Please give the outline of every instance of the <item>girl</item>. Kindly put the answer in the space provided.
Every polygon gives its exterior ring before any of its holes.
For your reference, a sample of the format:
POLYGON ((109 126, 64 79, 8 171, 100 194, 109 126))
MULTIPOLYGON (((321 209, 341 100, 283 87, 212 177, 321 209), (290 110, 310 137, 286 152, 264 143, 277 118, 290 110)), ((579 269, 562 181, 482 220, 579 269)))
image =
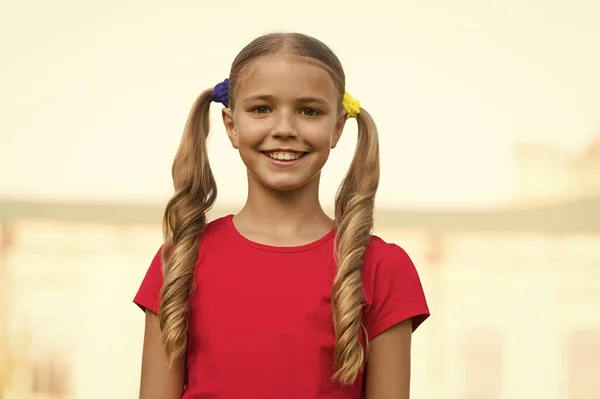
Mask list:
POLYGON ((175 191, 164 214, 164 242, 150 266, 134 301, 146 311, 140 399, 210 398, 285 399, 377 399, 409 397, 411 333, 430 315, 418 274, 408 255, 399 247, 372 235, 374 200, 379 179, 378 135, 372 118, 345 90, 345 74, 337 57, 324 43, 302 34, 270 34, 255 39, 236 56, 227 80, 201 94, 192 108, 172 169, 175 191), (248 171, 248 198, 241 212, 207 222, 206 213, 215 201, 217 189, 208 161, 206 141, 209 131, 209 108, 212 101, 223 103, 222 118, 232 146, 238 151, 248 171), (353 161, 335 199, 335 221, 328 218, 318 200, 320 172, 338 141, 349 116, 358 121, 358 142, 353 161))

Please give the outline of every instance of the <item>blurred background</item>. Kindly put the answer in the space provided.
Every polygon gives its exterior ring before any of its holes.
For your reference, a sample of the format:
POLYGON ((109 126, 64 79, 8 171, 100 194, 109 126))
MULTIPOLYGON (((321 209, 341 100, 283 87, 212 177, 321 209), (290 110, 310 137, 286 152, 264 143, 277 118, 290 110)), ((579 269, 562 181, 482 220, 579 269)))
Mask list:
MULTIPOLYGON (((198 93, 224 79, 237 52, 255 36, 272 31, 301 31, 325 41, 339 56, 346 69, 348 89, 374 117, 380 131, 382 167, 375 233, 406 248, 418 267, 433 315, 414 335, 412 397, 427 399, 599 399, 600 395, 600 7, 599 1, 453 1, 285 2, 266 0, 262 2, 118 1, 87 2, 63 0, 53 2, 2 0, 0 4, 0 103, 0 399, 60 399, 135 398, 138 394, 144 315, 131 301, 161 240, 160 214, 172 191, 170 168, 187 115, 198 93)), ((213 107, 210 155, 220 192, 212 218, 238 211, 246 196, 245 169, 235 150, 231 149, 219 119, 220 107, 213 107)), ((349 122, 342 142, 334 152, 322 178, 322 200, 330 211, 335 191, 351 159, 356 140, 356 125, 349 122)))

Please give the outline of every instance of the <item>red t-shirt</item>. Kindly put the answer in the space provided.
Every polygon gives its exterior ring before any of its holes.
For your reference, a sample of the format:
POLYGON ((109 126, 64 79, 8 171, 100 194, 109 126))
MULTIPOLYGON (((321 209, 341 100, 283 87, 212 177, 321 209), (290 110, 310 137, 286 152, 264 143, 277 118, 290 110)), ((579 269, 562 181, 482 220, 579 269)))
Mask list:
MULTIPOLYGON (((294 247, 275 247, 252 242, 238 233, 230 215, 209 223, 202 234, 199 255, 195 268, 195 290, 190 303, 187 356, 188 382, 183 398, 310 399, 357 399, 361 397, 363 386, 363 374, 354 385, 344 387, 333 381, 333 352, 335 343, 331 306, 331 291, 336 269, 334 259, 334 230, 313 243, 294 247)), ((409 256, 399 247, 374 236, 365 254, 363 270, 363 288, 366 305, 363 322, 370 340, 395 324, 412 317, 413 331, 430 315, 418 274, 409 256)), ((159 250, 149 268, 133 302, 158 314, 162 276, 159 250)))

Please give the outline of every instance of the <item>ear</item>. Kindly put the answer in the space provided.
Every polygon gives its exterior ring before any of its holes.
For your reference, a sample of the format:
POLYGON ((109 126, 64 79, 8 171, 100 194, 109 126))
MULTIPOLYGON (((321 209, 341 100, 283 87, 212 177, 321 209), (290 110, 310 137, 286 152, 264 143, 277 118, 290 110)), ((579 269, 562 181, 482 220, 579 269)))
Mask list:
POLYGON ((336 121, 332 138, 331 143, 331 147, 332 149, 336 147, 338 142, 341 137, 345 124, 347 120, 347 110, 343 109, 338 117, 336 121))
POLYGON ((235 130, 235 126, 233 117, 232 112, 229 108, 223 108, 222 113, 223 122, 229 138, 232 145, 235 149, 238 149, 238 138, 237 134, 235 130))

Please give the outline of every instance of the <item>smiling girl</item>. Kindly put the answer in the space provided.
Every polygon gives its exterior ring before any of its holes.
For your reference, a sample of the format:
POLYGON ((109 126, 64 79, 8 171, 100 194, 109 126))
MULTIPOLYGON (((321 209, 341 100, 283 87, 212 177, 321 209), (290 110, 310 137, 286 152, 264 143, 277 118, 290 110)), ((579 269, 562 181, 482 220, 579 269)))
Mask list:
POLYGON ((405 250, 372 234, 374 201, 379 180, 379 152, 376 126, 368 113, 346 92, 344 71, 336 55, 320 40, 301 34, 269 34, 255 39, 236 56, 227 80, 201 94, 192 108, 172 169, 175 193, 167 205, 164 217, 164 242, 154 258, 134 300, 146 313, 140 399, 218 398, 279 399, 369 399, 409 399, 411 333, 430 315, 418 273, 405 250), (238 151, 247 169, 248 197, 240 212, 208 222, 206 214, 216 200, 217 188, 209 165, 206 142, 209 131, 209 109, 212 101, 223 104, 222 119, 233 148, 238 151), (348 117, 358 122, 358 140, 354 157, 335 199, 335 221, 327 216, 318 199, 321 171, 339 140, 348 117))

